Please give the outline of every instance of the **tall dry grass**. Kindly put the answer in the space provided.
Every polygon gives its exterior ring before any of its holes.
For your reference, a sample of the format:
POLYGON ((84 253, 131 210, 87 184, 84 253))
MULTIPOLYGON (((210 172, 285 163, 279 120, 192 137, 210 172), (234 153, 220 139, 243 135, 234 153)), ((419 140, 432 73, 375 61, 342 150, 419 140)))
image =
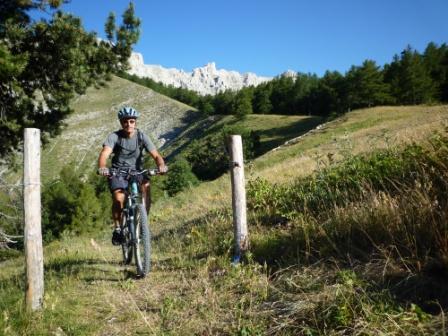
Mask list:
POLYGON ((422 146, 413 144, 403 148, 381 150, 368 155, 352 157, 341 163, 329 166, 306 178, 299 179, 289 185, 276 185, 260 179, 250 182, 248 195, 252 221, 256 224, 252 234, 252 256, 257 261, 267 263, 273 272, 271 279, 272 289, 263 311, 272 323, 267 333, 282 335, 366 335, 377 334, 406 335, 411 332, 420 335, 446 335, 446 322, 445 312, 448 307, 448 291, 445 285, 448 278, 448 137, 446 133, 433 136, 422 146))

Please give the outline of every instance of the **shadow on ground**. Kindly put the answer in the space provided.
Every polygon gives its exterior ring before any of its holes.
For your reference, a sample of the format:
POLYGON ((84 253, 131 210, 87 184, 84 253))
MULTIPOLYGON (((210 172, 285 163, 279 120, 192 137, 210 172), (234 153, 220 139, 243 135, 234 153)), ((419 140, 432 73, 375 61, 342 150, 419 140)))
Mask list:
POLYGON ((257 155, 262 155, 267 152, 283 144, 287 141, 292 139, 303 135, 316 127, 323 122, 321 117, 311 117, 308 119, 300 120, 287 126, 267 129, 268 130, 261 130, 257 132, 261 139, 265 138, 270 140, 261 141, 259 150, 257 151, 257 155))
POLYGON ((119 282, 130 278, 135 279, 139 278, 136 273, 134 265, 123 265, 123 263, 119 261, 109 261, 98 258, 88 258, 84 259, 80 258, 67 258, 63 260, 56 260, 46 263, 44 267, 45 276, 50 276, 62 278, 72 276, 87 282, 102 281, 119 282))

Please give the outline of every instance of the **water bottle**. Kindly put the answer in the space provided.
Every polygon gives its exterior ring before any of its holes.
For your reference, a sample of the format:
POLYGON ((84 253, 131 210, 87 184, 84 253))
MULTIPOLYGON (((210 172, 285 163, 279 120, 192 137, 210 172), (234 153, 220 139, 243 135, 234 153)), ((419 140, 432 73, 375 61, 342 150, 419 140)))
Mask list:
POLYGON ((133 195, 138 194, 138 190, 137 183, 136 184, 135 182, 131 184, 131 191, 133 195))

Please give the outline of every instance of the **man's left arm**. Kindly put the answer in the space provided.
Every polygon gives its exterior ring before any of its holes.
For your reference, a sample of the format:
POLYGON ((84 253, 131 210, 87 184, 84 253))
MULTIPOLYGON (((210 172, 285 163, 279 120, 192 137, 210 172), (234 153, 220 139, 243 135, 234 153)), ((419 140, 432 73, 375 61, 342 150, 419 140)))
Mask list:
POLYGON ((159 170, 162 174, 167 172, 167 168, 164 161, 163 157, 160 154, 156 149, 149 151, 149 153, 154 160, 159 170))

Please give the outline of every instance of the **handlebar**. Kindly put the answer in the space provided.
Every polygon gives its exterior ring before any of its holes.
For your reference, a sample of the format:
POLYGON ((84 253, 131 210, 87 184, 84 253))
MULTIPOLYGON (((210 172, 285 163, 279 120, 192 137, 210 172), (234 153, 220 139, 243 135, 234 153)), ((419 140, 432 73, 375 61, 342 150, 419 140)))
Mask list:
POLYGON ((139 171, 131 169, 124 169, 110 168, 109 171, 109 176, 135 176, 147 174, 150 176, 154 176, 160 174, 158 169, 157 168, 153 169, 146 169, 139 171))
MULTIPOLYGON (((148 174, 146 175, 151 176, 159 175, 161 174, 158 168, 150 169, 145 169, 140 171, 133 169, 124 169, 114 168, 110 168, 109 167, 108 172, 105 176, 127 176, 125 177, 132 176, 136 176, 148 174)), ((167 167, 167 171, 168 171, 168 167, 166 166, 167 167)))

